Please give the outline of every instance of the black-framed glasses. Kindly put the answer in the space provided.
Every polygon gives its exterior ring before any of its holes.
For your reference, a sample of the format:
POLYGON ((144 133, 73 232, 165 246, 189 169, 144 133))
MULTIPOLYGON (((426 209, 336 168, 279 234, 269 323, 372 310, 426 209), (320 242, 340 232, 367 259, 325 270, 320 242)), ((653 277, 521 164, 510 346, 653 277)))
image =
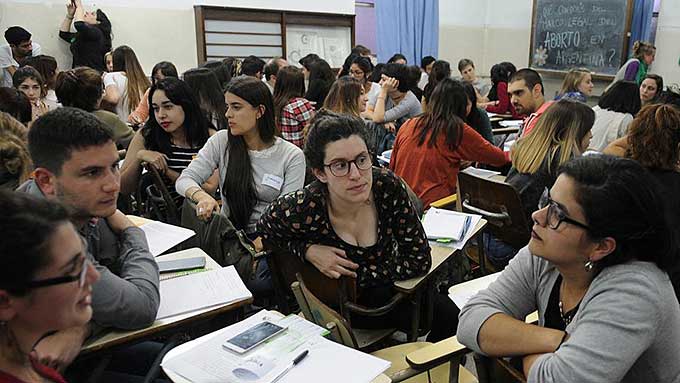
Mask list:
POLYGON ((545 188, 544 191, 539 200, 538 206, 539 210, 548 207, 546 222, 548 227, 554 230, 557 230, 562 222, 566 222, 589 231, 590 227, 567 216, 567 215, 562 209, 559 204, 551 199, 548 188, 545 188))
POLYGON ((37 288, 51 286, 61 284, 70 283, 76 281, 80 282, 78 285, 80 289, 84 286, 87 274, 88 269, 91 262, 85 255, 83 259, 81 271, 76 275, 71 275, 40 280, 28 282, 26 287, 31 288, 37 288))
POLYGON ((372 166, 372 162, 370 154, 365 152, 358 155, 355 159, 350 161, 344 160, 338 160, 334 161, 329 164, 324 164, 324 166, 329 168, 332 174, 337 177, 342 177, 347 176, 350 172, 351 164, 353 164, 360 170, 369 170, 372 166))

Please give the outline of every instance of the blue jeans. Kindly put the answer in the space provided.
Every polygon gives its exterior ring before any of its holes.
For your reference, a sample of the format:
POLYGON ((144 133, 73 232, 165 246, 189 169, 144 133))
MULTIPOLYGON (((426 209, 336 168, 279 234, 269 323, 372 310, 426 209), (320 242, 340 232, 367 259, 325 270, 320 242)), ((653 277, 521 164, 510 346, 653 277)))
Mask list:
POLYGON ((495 269, 503 269, 519 250, 498 239, 488 232, 483 232, 483 238, 485 255, 495 269))

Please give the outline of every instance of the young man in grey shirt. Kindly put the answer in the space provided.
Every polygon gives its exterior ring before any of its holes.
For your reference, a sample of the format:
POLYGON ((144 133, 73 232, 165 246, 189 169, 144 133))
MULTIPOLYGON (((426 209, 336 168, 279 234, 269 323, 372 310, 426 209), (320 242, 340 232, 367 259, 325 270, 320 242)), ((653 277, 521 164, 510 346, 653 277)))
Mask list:
POLYGON ((96 327, 112 327, 124 329, 137 329, 151 325, 155 320, 160 302, 158 267, 148 248, 144 233, 116 208, 120 182, 118 166, 118 155, 112 132, 93 115, 78 109, 65 107, 46 114, 34 123, 29 133, 29 150, 35 166, 34 178, 21 186, 18 190, 50 199, 58 200, 73 210, 75 218, 73 223, 87 242, 88 255, 102 278, 93 286, 92 299, 93 314, 91 323, 83 327, 60 331, 41 340, 34 349, 40 362, 60 370, 69 365, 78 354, 82 344, 96 327))

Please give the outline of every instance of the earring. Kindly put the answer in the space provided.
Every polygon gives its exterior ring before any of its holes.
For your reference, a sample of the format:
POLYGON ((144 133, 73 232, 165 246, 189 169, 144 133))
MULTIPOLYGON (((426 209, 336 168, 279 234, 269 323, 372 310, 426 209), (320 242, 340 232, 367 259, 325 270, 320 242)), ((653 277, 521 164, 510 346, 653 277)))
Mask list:
POLYGON ((591 272, 593 270, 594 266, 594 262, 590 260, 588 260, 584 265, 584 267, 587 272, 591 272))

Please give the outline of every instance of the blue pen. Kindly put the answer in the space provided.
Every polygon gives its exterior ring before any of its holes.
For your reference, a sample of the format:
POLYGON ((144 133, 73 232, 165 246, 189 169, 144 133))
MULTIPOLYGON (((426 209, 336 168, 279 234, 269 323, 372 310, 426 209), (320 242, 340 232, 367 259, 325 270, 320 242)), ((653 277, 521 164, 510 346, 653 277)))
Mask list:
POLYGON ((294 359, 291 364, 290 364, 278 375, 273 379, 272 383, 276 383, 278 381, 284 376, 295 366, 305 359, 309 353, 309 350, 305 350, 295 358, 294 359))

